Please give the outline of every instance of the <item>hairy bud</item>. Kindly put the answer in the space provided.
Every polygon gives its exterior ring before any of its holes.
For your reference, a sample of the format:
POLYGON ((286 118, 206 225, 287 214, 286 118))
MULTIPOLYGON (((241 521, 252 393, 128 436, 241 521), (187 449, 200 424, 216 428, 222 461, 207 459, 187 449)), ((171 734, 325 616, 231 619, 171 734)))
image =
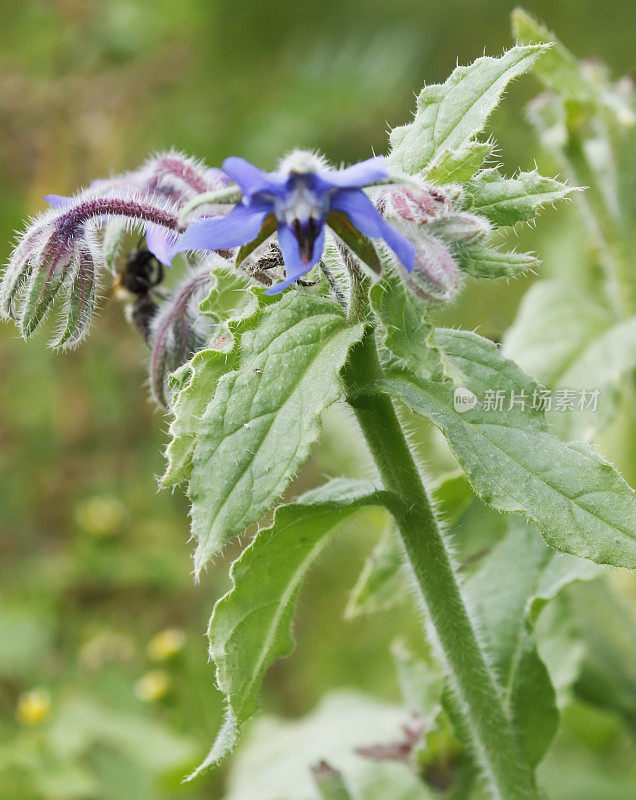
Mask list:
POLYGON ((477 242, 490 234, 492 229, 490 222, 484 217, 459 209, 459 192, 453 186, 439 187, 420 182, 393 185, 382 187, 376 197, 376 205, 387 220, 410 240, 416 248, 415 264, 412 271, 404 276, 406 283, 417 295, 430 302, 444 302, 449 300, 460 290, 461 274, 455 257, 456 247, 477 242))
POLYGON ((129 226, 153 224, 168 234, 178 230, 178 211, 169 201, 112 189, 105 193, 99 189, 91 189, 72 198, 38 217, 20 239, 3 274, 0 286, 0 313, 15 320, 24 336, 31 336, 43 320, 61 289, 67 298, 62 312, 63 325, 50 344, 55 347, 71 347, 83 339, 94 310, 97 272, 103 265, 103 250, 98 235, 99 227, 110 221, 122 220, 129 226))
POLYGON ((139 190, 148 195, 161 196, 182 208, 184 204, 198 195, 217 190, 229 183, 229 178, 221 169, 208 168, 200 162, 174 151, 158 155, 147 161, 137 173, 130 173, 128 177, 138 185, 139 190))
POLYGON ((459 291, 461 274, 452 255, 444 244, 439 240, 432 236, 422 232, 418 232, 412 236, 412 240, 416 247, 416 254, 414 268, 405 278, 407 284, 417 295, 430 302, 444 302, 449 300, 459 291))
POLYGON ((450 194, 438 187, 422 183, 420 184, 411 183, 407 184, 394 184, 389 186, 381 187, 376 198, 376 204, 383 215, 389 220, 395 219, 417 224, 423 224, 436 217, 450 210, 452 201, 450 194))
POLYGON ((167 407, 169 403, 168 388, 168 375, 184 363, 196 352, 208 343, 215 325, 214 321, 199 312, 199 303, 209 294, 213 281, 210 262, 187 274, 185 280, 174 289, 170 296, 165 299, 152 321, 150 339, 151 352, 149 368, 149 378, 153 398, 161 405, 167 407))

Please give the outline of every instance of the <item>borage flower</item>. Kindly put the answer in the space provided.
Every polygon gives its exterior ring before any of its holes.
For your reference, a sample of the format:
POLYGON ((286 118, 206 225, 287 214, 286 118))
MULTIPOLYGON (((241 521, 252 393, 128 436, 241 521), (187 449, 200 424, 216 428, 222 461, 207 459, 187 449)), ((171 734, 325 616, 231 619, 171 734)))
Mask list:
POLYGON ((409 271, 413 268, 415 253, 412 243, 388 224, 362 189, 366 186, 388 178, 389 174, 382 157, 372 158, 341 170, 328 170, 321 159, 312 153, 297 150, 282 161, 278 171, 269 173, 262 171, 242 158, 232 157, 224 161, 223 170, 238 186, 243 194, 242 200, 225 216, 199 219, 190 225, 172 251, 172 255, 184 251, 229 249, 250 243, 271 227, 272 234, 276 230, 286 269, 286 279, 268 290, 267 294, 277 294, 305 275, 321 259, 325 241, 325 224, 329 225, 329 215, 341 214, 366 237, 383 239, 409 271))

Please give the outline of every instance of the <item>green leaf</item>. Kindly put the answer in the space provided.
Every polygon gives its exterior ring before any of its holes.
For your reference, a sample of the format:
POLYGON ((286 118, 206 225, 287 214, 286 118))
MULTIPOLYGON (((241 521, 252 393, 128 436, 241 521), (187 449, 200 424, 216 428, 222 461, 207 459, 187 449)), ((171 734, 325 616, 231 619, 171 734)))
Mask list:
POLYGON ((558 722, 555 693, 546 666, 538 654, 533 631, 533 626, 542 608, 565 587, 575 581, 596 579, 604 572, 603 568, 588 561, 569 555, 555 554, 543 543, 532 525, 517 520, 511 522, 508 533, 482 562, 479 569, 467 582, 465 589, 470 606, 475 609, 504 692, 504 698, 522 738, 527 753, 533 764, 539 763, 557 730, 558 722))
POLYGON ((287 294, 271 308, 265 310, 258 327, 242 336, 239 368, 222 377, 202 419, 194 452, 189 494, 192 501, 192 530, 198 544, 195 556, 195 570, 197 574, 212 555, 222 549, 229 539, 243 532, 248 525, 259 520, 280 495, 307 456, 320 431, 320 416, 323 410, 337 400, 341 393, 339 371, 345 361, 349 347, 362 336, 362 325, 349 326, 339 306, 329 300, 312 294, 294 291, 287 294))
POLYGON ((417 107, 413 122, 393 129, 390 138, 392 149, 389 159, 392 165, 410 174, 419 172, 444 151, 457 149, 469 142, 482 131, 491 113, 498 104, 508 83, 528 70, 547 49, 543 44, 524 47, 513 47, 500 58, 481 57, 467 67, 457 67, 444 84, 424 87, 417 100, 417 107))
POLYGON ((540 661, 526 618, 526 606, 537 584, 542 569, 550 556, 548 550, 530 526, 522 523, 512 527, 509 534, 495 547, 466 585, 465 589, 470 606, 475 609, 487 641, 488 649, 502 684, 505 702, 521 735, 525 750, 534 765, 540 760, 556 731, 558 720, 554 692, 545 665, 540 661))
POLYGON ((611 315, 579 289, 552 280, 536 283, 525 296, 515 322, 506 335, 504 343, 506 352, 531 374, 554 390, 562 389, 600 391, 598 409, 573 410, 551 414, 551 421, 562 436, 566 438, 589 436, 612 419, 618 409, 616 391, 622 378, 636 368, 636 316, 613 324, 611 315))
POLYGON ((444 373, 442 354, 432 339, 434 328, 428 320, 429 304, 417 296, 405 286, 396 269, 386 262, 384 266, 382 279, 372 286, 370 292, 371 307, 382 323, 384 335, 384 344, 389 351, 419 375, 440 378, 444 373))
POLYGON ((240 727, 255 711, 257 697, 264 672, 275 659, 289 654, 293 647, 291 621, 300 586, 308 570, 322 550, 337 526, 365 506, 375 505, 396 507, 396 500, 389 493, 376 490, 370 483, 341 480, 334 480, 319 489, 304 495, 296 503, 278 508, 272 526, 258 534, 231 568, 232 589, 215 604, 209 628, 210 652, 217 669, 217 684, 227 697, 228 715, 226 724, 208 757, 199 770, 218 760, 232 748, 240 727))
POLYGON ((632 734, 636 734, 636 676, 633 669, 636 659, 636 610, 632 596, 616 590, 614 585, 607 580, 587 586, 574 586, 568 592, 568 597, 571 601, 577 624, 585 649, 574 689, 579 697, 600 707, 615 711, 623 717, 632 734))
POLYGON ((631 126, 636 122, 636 118, 627 98, 606 79, 600 81, 598 73, 581 63, 559 40, 550 30, 540 24, 530 15, 522 9, 515 9, 512 14, 513 32, 518 42, 526 45, 547 44, 552 45, 544 58, 537 62, 533 70, 546 85, 564 97, 587 103, 598 104, 612 111, 620 123, 631 126))
POLYGON ((541 574, 540 579, 528 608, 528 614, 530 621, 534 624, 543 608, 551 601, 567 586, 576 581, 589 581, 605 574, 605 568, 590 561, 567 554, 552 554, 541 574))
POLYGON ((441 709, 441 701, 445 683, 445 679, 435 664, 416 657, 402 640, 398 639, 391 645, 391 653, 395 663, 397 675, 401 690, 407 709, 420 715, 427 722, 427 727, 434 722, 441 709))
POLYGON ((497 226, 512 226, 519 222, 529 221, 534 218, 538 209, 542 206, 567 197, 574 189, 554 179, 542 176, 535 172, 520 172, 515 178, 504 178, 497 169, 488 169, 482 171, 468 183, 466 188, 469 196, 469 209, 486 217, 497 226))
POLYGON ((405 602, 409 592, 409 577, 404 568, 404 556, 398 540, 394 525, 391 525, 378 542, 367 559, 350 594, 344 613, 345 618, 349 620, 391 609, 405 602))
POLYGON ((452 183, 462 184, 469 180, 476 173, 483 163, 492 153, 493 145, 487 142, 472 141, 464 144, 454 150, 444 150, 425 168, 425 177, 432 182, 441 185, 452 183))
POLYGON ((513 359, 527 372, 540 382, 550 387, 561 385, 561 378, 595 340, 607 330, 611 323, 611 318, 607 310, 595 302, 577 287, 557 281, 539 281, 532 286, 523 297, 516 319, 504 337, 504 350, 507 356, 513 359))
POLYGON ((238 365, 241 338, 244 333, 256 326, 260 318, 263 305, 271 301, 258 290, 249 287, 242 278, 224 270, 219 270, 214 273, 216 281, 208 297, 199 305, 202 312, 214 318, 219 324, 217 332, 218 339, 213 346, 195 354, 192 359, 171 375, 170 381, 173 392, 173 398, 170 409, 173 416, 169 429, 171 440, 166 449, 167 466, 161 481, 162 486, 173 485, 189 479, 192 466, 192 458, 203 414, 214 395, 219 379, 238 365))
POLYGON ((402 708, 346 691, 336 691, 326 696, 315 710, 301 719, 289 720, 267 717, 255 719, 231 764, 226 800, 316 800, 316 791, 309 768, 323 760, 341 773, 353 796, 359 800, 433 800, 434 794, 408 764, 377 762, 361 757, 355 752, 357 748, 404 740, 403 725, 408 722, 408 716, 402 708))
POLYGON ((414 411, 427 417, 442 431, 476 492, 487 504, 504 511, 519 511, 536 523, 548 543, 558 550, 616 566, 636 567, 636 505, 634 492, 615 470, 586 444, 561 442, 549 432, 544 414, 516 403, 509 411, 488 410, 484 403, 486 391, 501 390, 508 399, 514 389, 517 398, 524 392, 529 405, 536 385, 514 362, 503 358, 493 343, 473 333, 439 329, 435 340, 466 377, 466 387, 479 401, 473 409, 455 410, 453 386, 396 372, 368 387, 368 391, 382 391, 397 397, 414 411))
POLYGON ((457 262, 461 269, 467 273, 476 277, 486 278, 513 277, 533 271, 538 267, 539 261, 536 256, 531 253, 504 252, 494 247, 478 243, 474 245, 466 246, 457 250, 457 262))

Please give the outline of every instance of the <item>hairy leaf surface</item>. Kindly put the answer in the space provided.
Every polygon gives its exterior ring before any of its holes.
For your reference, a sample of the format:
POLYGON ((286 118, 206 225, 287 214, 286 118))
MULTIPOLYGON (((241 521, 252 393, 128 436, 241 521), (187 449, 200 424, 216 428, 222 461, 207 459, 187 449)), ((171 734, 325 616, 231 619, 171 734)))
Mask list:
POLYGON ((218 381, 225 374, 238 365, 241 335, 256 326, 260 318, 263 306, 271 300, 261 292, 253 289, 240 277, 223 270, 214 272, 216 281, 208 297, 200 305, 201 311, 218 322, 217 340, 212 346, 195 354, 192 359, 171 375, 170 381, 173 392, 173 399, 170 409, 173 416, 169 429, 171 440, 166 449, 167 466, 161 481, 163 486, 172 485, 185 481, 190 477, 193 453, 203 414, 214 395, 218 381))
POLYGON ((592 579, 603 573, 602 567, 569 555, 554 554, 542 541, 532 525, 519 520, 511 523, 509 532, 484 560, 477 571, 467 583, 465 589, 469 603, 474 608, 487 639, 488 648, 501 681, 505 700, 514 722, 521 733, 523 744, 532 763, 537 764, 545 753, 557 729, 558 721, 555 692, 546 667, 538 653, 531 625, 541 607, 571 581, 592 579))
POLYGON ((411 123, 393 129, 390 136, 392 148, 390 159, 393 164, 410 174, 418 172, 444 151, 460 148, 482 131, 491 113, 498 104, 507 85, 515 78, 527 71, 547 48, 544 44, 522 47, 513 47, 500 58, 484 57, 478 59, 469 66, 456 68, 444 84, 426 86, 418 96, 415 117, 411 123))
POLYGON ((232 748, 241 724, 253 714, 263 674, 269 665, 277 658, 287 655, 293 647, 291 621, 301 582, 337 526, 365 506, 386 506, 397 508, 399 504, 391 493, 376 490, 369 482, 338 479, 304 495, 296 503, 278 508, 272 527, 259 532, 231 569, 232 589, 216 603, 209 627, 210 653, 216 665, 218 686, 226 694, 228 705, 228 721, 202 768, 222 757, 232 748))
POLYGON ((533 376, 554 390, 599 391, 598 407, 573 410, 551 414, 551 422, 564 437, 588 437, 612 419, 617 409, 616 391, 621 379, 636 368, 636 317, 614 323, 610 314, 579 289, 556 281, 545 281, 535 284, 525 296, 516 320, 507 333, 504 342, 505 351, 533 376))
POLYGON ((372 388, 394 395, 416 412, 426 416, 441 429, 478 495, 488 504, 505 511, 519 511, 535 522, 550 545, 556 549, 603 563, 632 568, 636 566, 636 500, 634 492, 614 469, 588 446, 581 443, 563 443, 549 432, 543 412, 516 404, 507 411, 488 410, 484 405, 485 390, 499 389, 509 399, 513 390, 518 399, 524 391, 529 406, 536 385, 516 364, 503 358, 493 343, 469 332, 438 330, 436 340, 467 378, 466 386, 479 399, 476 407, 463 412, 455 410, 453 387, 447 383, 428 381, 397 371, 389 378, 376 382, 372 388))
POLYGON ((531 253, 506 252, 485 244, 479 243, 458 249, 457 260, 462 270, 476 277, 492 279, 502 277, 512 277, 534 271, 540 265, 537 257, 531 253))
POLYGON ((328 299, 301 292, 288 292, 274 307, 265 311, 258 327, 242 336, 239 368, 221 378, 214 396, 203 416, 194 452, 189 494, 192 501, 192 530, 198 544, 195 556, 195 572, 199 572, 210 557, 249 525, 259 520, 281 493, 306 458, 319 433, 321 412, 338 399, 341 392, 339 373, 350 347, 362 334, 362 325, 349 326, 339 306, 328 299))
POLYGON ((541 207, 567 197, 574 189, 552 178, 542 176, 536 172, 522 172, 513 178, 506 178, 495 168, 482 171, 469 182, 466 188, 470 198, 470 210, 478 213, 486 217, 497 226, 510 226, 533 219, 541 207))
POLYGON ((433 326, 428 320, 429 305, 406 287, 395 268, 385 263, 382 279, 372 286, 370 292, 371 306, 382 323, 384 334, 384 345, 397 357, 418 374, 438 378, 442 377, 444 371, 443 366, 442 353, 433 341, 433 326))
POLYGON ((438 154, 432 163, 426 167, 425 175, 428 180, 441 185, 451 183, 457 183, 461 184, 472 178, 492 152, 494 146, 488 142, 470 141, 453 150, 445 150, 438 154))

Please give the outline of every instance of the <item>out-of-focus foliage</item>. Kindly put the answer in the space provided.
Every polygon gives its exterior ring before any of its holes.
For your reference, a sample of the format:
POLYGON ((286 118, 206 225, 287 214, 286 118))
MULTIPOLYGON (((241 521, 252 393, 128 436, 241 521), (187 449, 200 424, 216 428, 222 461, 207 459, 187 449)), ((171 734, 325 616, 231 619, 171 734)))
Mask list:
MULTIPOLYGON (((223 775, 209 774, 184 787, 180 779, 198 763, 222 719, 223 705, 204 654, 203 633, 212 603, 228 587, 226 559, 192 583, 186 504, 179 493, 155 492, 166 425, 144 396, 144 346, 124 322, 107 284, 103 312, 90 341, 73 353, 52 357, 38 341, 23 343, 7 325, 0 334, 0 796, 9 800, 154 800, 219 797, 223 775)), ((425 82, 443 81, 453 66, 508 46, 511 3, 401 0, 393 4, 339 0, 291 5, 287 0, 84 1, 80 0, 0 0, 0 256, 7 257, 12 231, 24 216, 42 208, 41 195, 70 192, 93 178, 136 166, 153 150, 175 145, 214 164, 228 154, 244 155, 265 167, 292 146, 322 147, 333 161, 355 160, 386 149, 386 127, 408 122, 413 92, 425 82)), ((406 595, 388 612, 342 620, 351 586, 378 534, 359 524, 324 555, 301 594, 295 631, 299 645, 293 658, 275 665, 265 681, 265 708, 282 716, 307 713, 330 688, 354 685, 390 705, 338 694, 295 728, 261 719, 232 769, 230 797, 254 796, 250 781, 264 758, 273 774, 284 765, 267 746, 275 730, 285 759, 306 735, 308 760, 332 757, 319 743, 339 730, 341 759, 334 763, 362 797, 380 798, 384 779, 410 797, 429 796, 402 764, 370 761, 341 751, 401 735, 395 704, 403 702, 388 647, 398 632, 416 648, 418 626, 406 595)), ((536 621, 539 652, 549 667, 563 716, 561 729, 540 770, 555 798, 632 798, 635 791, 634 584, 618 573, 608 582, 581 583, 563 591, 536 621)), ((527 3, 577 54, 600 56, 618 77, 633 67, 632 2, 582 3, 527 3)), ((539 251, 542 276, 598 287, 599 262, 573 206, 543 213, 537 231, 519 230, 518 249, 539 251)), ((510 282, 470 284, 442 321, 501 339, 533 277, 510 282)), ((493 122, 504 163, 554 174, 554 155, 539 149, 520 111, 539 85, 529 79, 514 88, 493 122)), ((322 443, 292 489, 299 493, 327 475, 366 476, 366 458, 351 439, 351 421, 336 409, 328 414, 322 443)), ((506 530, 501 518, 473 502, 452 525, 458 554, 468 572, 506 530)), ((598 441, 633 484, 636 474, 636 427, 625 398, 598 441)), ((436 435, 410 419, 417 450, 437 475, 457 466, 436 435)), ((462 753, 442 722, 427 739, 426 774, 443 779, 449 753, 462 753)), ((621 151, 621 208, 633 240, 636 148, 621 151)), ((313 790, 306 760, 298 765, 298 792, 313 790)), ((606 318, 591 309, 592 322, 605 330, 606 318)))

